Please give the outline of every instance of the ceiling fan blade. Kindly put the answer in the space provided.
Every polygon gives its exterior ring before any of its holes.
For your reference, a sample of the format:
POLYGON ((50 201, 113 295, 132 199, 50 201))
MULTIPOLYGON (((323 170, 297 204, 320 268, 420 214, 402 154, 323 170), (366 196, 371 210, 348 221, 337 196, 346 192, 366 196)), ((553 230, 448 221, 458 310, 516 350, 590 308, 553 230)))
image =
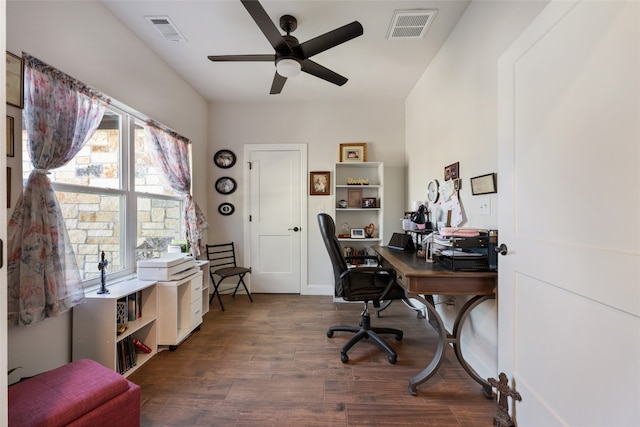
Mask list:
POLYGON ((357 20, 351 23, 309 40, 299 45, 298 47, 302 52, 304 60, 305 59, 329 49, 357 37, 363 34, 363 27, 357 20))
POLYGON ((302 71, 337 85, 340 86, 344 85, 348 80, 346 77, 342 76, 311 60, 307 59, 302 62, 302 71))
POLYGON ((281 51, 285 53, 291 53, 291 49, 272 20, 270 18, 260 3, 255 0, 240 0, 257 25, 263 33, 269 42, 276 51, 281 51))
POLYGON ((287 78, 280 75, 276 72, 275 71, 270 93, 271 94, 280 94, 285 83, 287 79, 287 78))
POLYGON ((214 55, 208 56, 208 59, 215 62, 230 61, 246 61, 267 62, 271 62, 275 61, 275 54, 250 54, 248 55, 214 55))

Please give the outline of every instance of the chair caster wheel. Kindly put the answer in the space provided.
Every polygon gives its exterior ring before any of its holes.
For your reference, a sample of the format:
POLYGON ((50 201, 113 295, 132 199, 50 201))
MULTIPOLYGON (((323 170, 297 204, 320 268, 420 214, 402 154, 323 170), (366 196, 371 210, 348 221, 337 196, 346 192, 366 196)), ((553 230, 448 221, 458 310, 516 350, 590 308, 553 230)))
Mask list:
POLYGON ((328 338, 332 338, 333 336, 333 331, 329 330, 326 334, 328 338))
POLYGON ((393 355, 390 355, 388 358, 389 363, 391 364, 395 364, 397 360, 397 356, 393 355))
POLYGON ((348 355, 344 353, 341 353, 341 359, 342 363, 347 363, 349 360, 348 355))
POLYGON ((403 337, 403 334, 397 334, 395 337, 396 341, 402 341, 403 337))

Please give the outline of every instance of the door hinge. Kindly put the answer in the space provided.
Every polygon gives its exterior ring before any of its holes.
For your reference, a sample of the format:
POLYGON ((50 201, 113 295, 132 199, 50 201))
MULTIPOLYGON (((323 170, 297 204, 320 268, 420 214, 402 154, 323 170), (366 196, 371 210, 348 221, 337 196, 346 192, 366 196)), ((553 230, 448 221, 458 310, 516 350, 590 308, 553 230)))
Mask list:
POLYGON ((252 170, 252 162, 247 162, 249 166, 249 170, 252 170))
POLYGON ((249 215, 249 222, 252 222, 252 215, 249 215))

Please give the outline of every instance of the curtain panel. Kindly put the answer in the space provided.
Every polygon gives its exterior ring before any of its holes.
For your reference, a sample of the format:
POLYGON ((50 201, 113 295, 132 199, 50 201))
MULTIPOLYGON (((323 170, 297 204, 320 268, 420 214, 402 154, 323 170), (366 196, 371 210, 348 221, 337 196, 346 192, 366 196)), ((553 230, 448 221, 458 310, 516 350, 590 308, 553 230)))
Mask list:
POLYGON ((57 317, 84 300, 84 292, 73 249, 69 239, 62 213, 51 182, 48 177, 48 170, 59 168, 72 159, 91 137, 101 122, 108 100, 80 82, 24 53, 25 67, 25 96, 23 120, 27 135, 27 144, 33 169, 17 202, 8 227, 9 246, 8 263, 8 325, 32 325, 50 317, 57 317))
POLYGON ((191 177, 188 148, 189 140, 173 132, 161 128, 153 122, 147 122, 145 129, 145 140, 149 145, 151 153, 162 171, 162 175, 169 186, 184 197, 184 226, 186 237, 190 244, 194 256, 198 256, 203 252, 202 244, 203 230, 208 229, 208 224, 203 213, 191 196, 191 177))

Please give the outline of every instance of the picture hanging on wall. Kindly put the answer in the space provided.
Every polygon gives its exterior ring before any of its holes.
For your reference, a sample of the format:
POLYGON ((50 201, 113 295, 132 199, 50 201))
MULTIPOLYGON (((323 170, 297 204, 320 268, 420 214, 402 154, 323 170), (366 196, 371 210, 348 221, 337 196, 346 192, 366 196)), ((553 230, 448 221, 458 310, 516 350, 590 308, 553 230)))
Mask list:
POLYGON ((216 152, 213 159, 215 164, 219 167, 225 169, 230 168, 235 165, 237 159, 235 155, 232 151, 225 149, 216 152))
POLYGON ((456 163, 449 165, 444 168, 444 181, 453 180, 457 180, 459 177, 459 162, 456 162, 456 163))
POLYGON ((496 178, 496 173, 491 173, 489 174, 483 175, 471 178, 470 181, 471 185, 472 195, 477 195, 486 194, 497 193, 496 178))
POLYGON ((237 185, 235 180, 230 177, 221 177, 216 181, 215 186, 217 192, 221 194, 225 194, 225 195, 233 193, 236 189, 237 185))
POLYGON ((223 203, 219 205, 218 210, 220 214, 226 216, 230 215, 234 213, 235 209, 234 205, 230 203, 223 203))
POLYGON ((310 172, 310 195, 330 195, 330 172, 326 171, 319 172, 313 171, 315 172, 310 172))

